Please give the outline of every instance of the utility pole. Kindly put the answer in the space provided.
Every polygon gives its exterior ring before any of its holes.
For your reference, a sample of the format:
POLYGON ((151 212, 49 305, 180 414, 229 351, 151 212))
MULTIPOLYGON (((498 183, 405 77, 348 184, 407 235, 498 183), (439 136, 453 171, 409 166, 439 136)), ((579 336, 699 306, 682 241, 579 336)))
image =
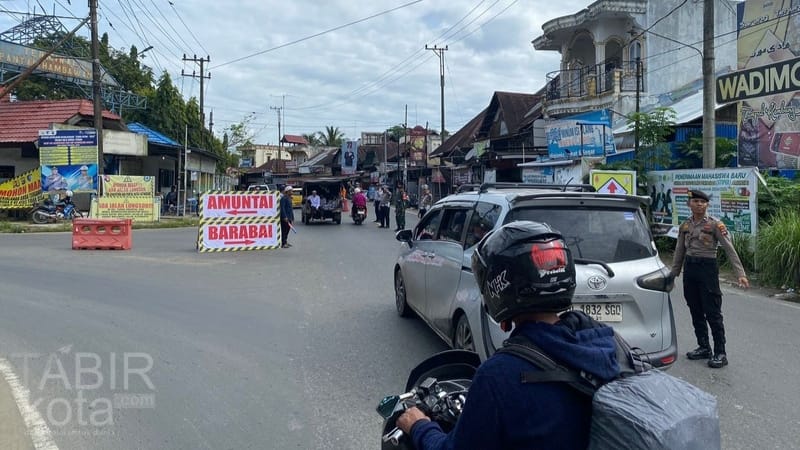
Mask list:
POLYGON ((407 104, 405 105, 404 128, 404 140, 402 148, 403 150, 403 166, 401 174, 402 178, 402 185, 404 189, 406 187, 407 171, 406 172, 407 163, 406 151, 408 148, 408 128, 407 124, 408 108, 407 104))
POLYGON ((703 35, 703 60, 702 64, 703 82, 703 168, 715 168, 716 155, 715 146, 715 70, 714 35, 715 31, 714 14, 714 0, 704 0, 703 35))
POLYGON ((636 66, 635 70, 636 74, 636 89, 635 106, 636 116, 634 134, 635 145, 634 158, 639 158, 639 148, 640 144, 639 135, 639 117, 640 107, 641 75, 641 58, 637 56, 636 61, 636 66))
POLYGON ((213 124, 214 126, 213 117, 213 108, 210 113, 209 126, 209 133, 210 131, 213 135, 213 124))
POLYGON ((103 141, 103 118, 102 113, 103 109, 101 85, 101 77, 99 53, 99 41, 97 11, 98 0, 89 0, 90 15, 91 35, 92 69, 92 81, 93 103, 94 125, 97 136, 97 150, 98 166, 97 170, 98 176, 103 175, 104 164, 103 141))
POLYGON ((184 53, 182 60, 185 62, 190 62, 199 63, 200 71, 198 75, 194 70, 189 75, 182 70, 180 75, 200 79, 200 92, 199 96, 200 116, 200 121, 203 128, 205 128, 204 99, 204 80, 212 78, 210 72, 206 75, 204 69, 204 64, 210 62, 210 55, 205 58, 199 58, 199 60, 195 54, 192 58, 188 58, 184 53))
POLYGON ((442 143, 444 143, 445 121, 445 114, 444 91, 445 82, 444 73, 445 66, 444 61, 444 52, 448 50, 448 46, 442 47, 435 46, 429 47, 426 43, 425 48, 427 50, 431 50, 439 57, 440 73, 440 86, 441 124, 441 129, 442 143))
POLYGON ((270 105, 270 109, 277 111, 278 119, 278 163, 276 164, 281 165, 280 161, 282 160, 282 146, 281 123, 281 115, 283 108, 282 106, 276 107, 270 105))

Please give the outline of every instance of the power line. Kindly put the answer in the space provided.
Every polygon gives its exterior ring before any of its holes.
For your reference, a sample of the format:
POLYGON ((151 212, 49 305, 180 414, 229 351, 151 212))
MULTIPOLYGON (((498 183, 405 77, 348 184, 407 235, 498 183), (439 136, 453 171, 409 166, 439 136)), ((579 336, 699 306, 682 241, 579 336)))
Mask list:
POLYGON ((400 6, 377 13, 370 16, 335 27, 315 34, 286 43, 261 51, 220 64, 209 68, 212 69, 228 65, 282 48, 302 42, 322 35, 348 27, 392 12, 412 5, 420 2, 424 0, 415 0, 400 6))
POLYGON ((206 54, 210 54, 210 53, 197 38, 191 29, 185 22, 175 7, 173 2, 169 1, 170 6, 175 13, 179 20, 183 25, 192 37, 206 54))

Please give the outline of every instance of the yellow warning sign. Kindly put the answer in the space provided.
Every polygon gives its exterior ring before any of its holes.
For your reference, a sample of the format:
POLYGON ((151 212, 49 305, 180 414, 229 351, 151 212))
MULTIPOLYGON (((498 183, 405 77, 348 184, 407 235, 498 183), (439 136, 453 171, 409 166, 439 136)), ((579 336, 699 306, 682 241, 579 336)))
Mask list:
POLYGON ((615 195, 636 195, 636 171, 592 170, 590 173, 591 184, 599 193, 603 193, 615 195))

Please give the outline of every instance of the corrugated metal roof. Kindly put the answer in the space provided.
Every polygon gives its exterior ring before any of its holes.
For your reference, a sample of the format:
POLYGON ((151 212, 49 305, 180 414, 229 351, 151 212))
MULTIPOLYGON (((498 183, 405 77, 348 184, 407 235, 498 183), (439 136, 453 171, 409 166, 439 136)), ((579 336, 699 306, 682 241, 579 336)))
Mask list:
MULTIPOLYGON (((76 116, 82 116, 89 117, 93 116, 93 105, 91 101, 83 99, 76 99, 72 100, 48 101, 24 101, 16 102, 0 101, 0 143, 23 143, 36 142, 38 138, 38 131, 49 129, 51 124, 63 124, 67 123, 76 116)), ((110 120, 121 120, 120 116, 108 111, 103 111, 103 118, 110 120)))
POLYGON ((148 142, 156 144, 181 147, 181 144, 166 136, 140 123, 133 122, 127 125, 130 131, 140 134, 144 134, 147 136, 148 142))
POLYGON ((308 141, 304 138, 302 136, 285 134, 283 137, 282 142, 287 143, 289 143, 301 145, 309 145, 308 141))

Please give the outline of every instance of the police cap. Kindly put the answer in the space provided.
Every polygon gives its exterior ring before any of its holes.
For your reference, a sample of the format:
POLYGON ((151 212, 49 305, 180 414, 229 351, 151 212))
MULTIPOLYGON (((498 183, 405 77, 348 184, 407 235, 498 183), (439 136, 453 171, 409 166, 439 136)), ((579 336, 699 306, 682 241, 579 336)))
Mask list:
POLYGON ((689 190, 688 195, 688 197, 691 201, 691 199, 695 198, 703 200, 707 202, 709 201, 709 196, 704 192, 700 190, 689 190))

